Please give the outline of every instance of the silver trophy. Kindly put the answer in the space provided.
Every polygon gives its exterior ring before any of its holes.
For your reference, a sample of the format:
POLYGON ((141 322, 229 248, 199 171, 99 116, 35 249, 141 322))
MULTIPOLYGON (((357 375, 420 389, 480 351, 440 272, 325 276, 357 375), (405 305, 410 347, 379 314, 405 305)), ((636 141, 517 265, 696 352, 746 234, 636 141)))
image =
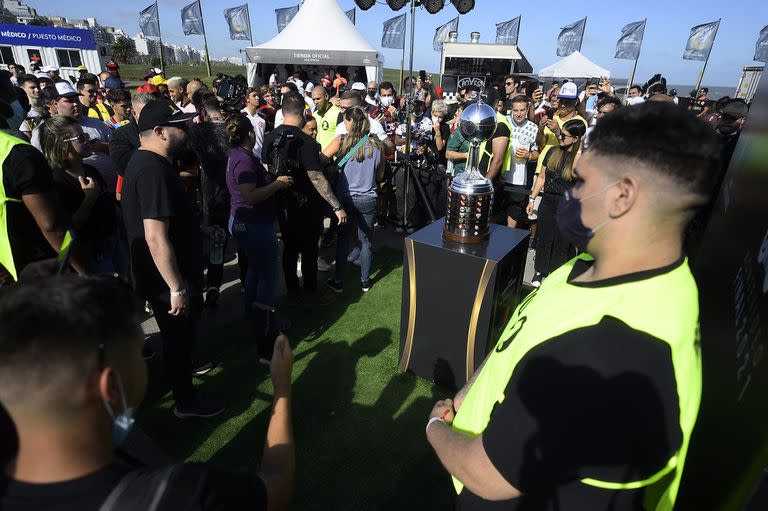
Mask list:
POLYGON ((491 181, 483 176, 479 170, 480 153, 479 149, 482 142, 487 141, 493 134, 496 128, 496 112, 487 104, 479 102, 466 107, 462 115, 459 127, 463 136, 470 142, 470 146, 465 171, 453 180, 448 190, 448 202, 443 237, 448 240, 463 243, 481 243, 489 238, 489 222, 493 204, 494 189, 491 181))

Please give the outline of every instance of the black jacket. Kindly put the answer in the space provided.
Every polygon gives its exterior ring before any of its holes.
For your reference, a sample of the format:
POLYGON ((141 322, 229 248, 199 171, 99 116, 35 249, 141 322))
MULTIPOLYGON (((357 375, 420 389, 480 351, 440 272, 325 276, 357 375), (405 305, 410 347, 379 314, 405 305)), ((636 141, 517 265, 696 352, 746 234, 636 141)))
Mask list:
POLYGON ((129 123, 116 129, 113 133, 109 144, 110 158, 117 168, 119 175, 123 176, 128 163, 131 158, 140 145, 138 127, 134 119, 131 119, 129 123))

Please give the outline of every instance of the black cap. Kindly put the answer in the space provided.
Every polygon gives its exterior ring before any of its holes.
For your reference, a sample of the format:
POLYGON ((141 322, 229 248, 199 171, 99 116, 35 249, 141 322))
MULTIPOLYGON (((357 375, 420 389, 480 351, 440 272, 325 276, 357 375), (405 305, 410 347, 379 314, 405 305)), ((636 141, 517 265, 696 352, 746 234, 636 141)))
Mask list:
POLYGON ((159 99, 149 103, 142 109, 139 117, 138 128, 140 132, 152 129, 158 126, 173 126, 181 128, 186 127, 186 123, 197 115, 196 113, 183 113, 174 103, 167 99, 159 99))
POLYGON ((749 109, 745 101, 737 98, 738 99, 731 99, 722 106, 721 111, 721 115, 736 119, 743 117, 746 117, 749 109))

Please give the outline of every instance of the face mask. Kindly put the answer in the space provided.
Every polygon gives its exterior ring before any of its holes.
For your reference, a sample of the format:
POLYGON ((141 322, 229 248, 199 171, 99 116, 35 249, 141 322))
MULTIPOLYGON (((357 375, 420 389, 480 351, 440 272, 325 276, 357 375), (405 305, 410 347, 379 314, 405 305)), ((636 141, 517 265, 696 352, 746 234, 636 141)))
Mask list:
POLYGON ((368 96, 373 99, 376 95, 376 91, 374 90, 369 90, 368 92, 368 96))
POLYGON ((118 373, 115 372, 117 379, 119 392, 123 407, 123 411, 120 415, 116 416, 110 404, 105 399, 103 402, 107 411, 113 422, 112 430, 113 446, 117 447, 122 444, 135 424, 135 419, 133 418, 134 408, 128 407, 121 379, 118 373))
POLYGON ((382 97, 381 99, 381 105, 388 108, 394 104, 394 98, 393 96, 389 96, 387 97, 382 97))
POLYGON ((19 101, 15 99, 10 105, 13 111, 13 116, 6 120, 8 124, 10 129, 15 130, 19 129, 25 117, 25 113, 19 101))
POLYGON ((586 252, 588 244, 598 230, 608 223, 612 219, 608 218, 595 228, 590 228, 584 225, 581 217, 582 213, 582 203, 591 198, 603 193, 620 182, 616 181, 596 192, 581 199, 574 199, 571 189, 565 191, 563 199, 559 203, 556 214, 556 222, 564 237, 582 252, 586 252))

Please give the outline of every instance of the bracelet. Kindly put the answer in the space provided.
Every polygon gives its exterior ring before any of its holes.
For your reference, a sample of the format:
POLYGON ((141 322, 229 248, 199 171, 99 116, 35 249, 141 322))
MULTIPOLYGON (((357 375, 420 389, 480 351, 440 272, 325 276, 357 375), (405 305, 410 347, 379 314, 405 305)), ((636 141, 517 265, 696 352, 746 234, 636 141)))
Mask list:
POLYGON ((178 291, 170 291, 170 296, 172 297, 176 297, 185 296, 187 292, 186 289, 182 289, 178 291))
POLYGON ((529 202, 533 202, 535 201, 535 197, 531 196, 529 196, 529 202))
POLYGON ((436 422, 441 422, 445 424, 445 420, 443 418, 437 417, 432 417, 428 422, 425 428, 425 433, 427 433, 430 426, 432 424, 436 422))

